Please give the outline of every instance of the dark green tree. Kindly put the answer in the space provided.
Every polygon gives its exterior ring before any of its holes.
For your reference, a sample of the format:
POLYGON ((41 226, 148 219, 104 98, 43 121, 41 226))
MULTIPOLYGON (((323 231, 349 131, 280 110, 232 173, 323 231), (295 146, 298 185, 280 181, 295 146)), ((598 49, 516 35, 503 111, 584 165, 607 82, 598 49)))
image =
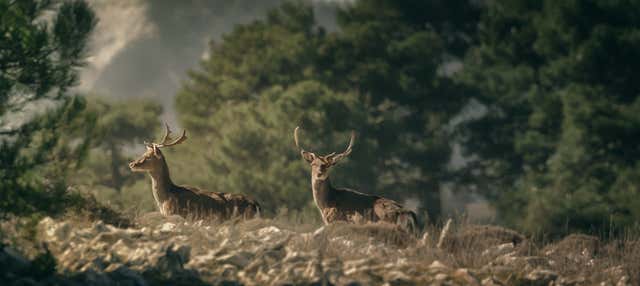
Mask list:
POLYGON ((123 100, 116 102, 96 97, 89 97, 87 108, 84 112, 88 115, 96 118, 91 134, 91 144, 89 154, 84 163, 83 170, 77 171, 83 175, 75 176, 71 183, 94 187, 101 186, 114 189, 119 192, 126 186, 143 176, 132 175, 127 166, 127 156, 126 148, 131 149, 142 146, 143 141, 152 141, 157 135, 156 131, 162 126, 159 119, 162 112, 162 106, 158 103, 151 100, 138 99, 130 100, 123 100))
POLYGON ((449 77, 443 66, 463 50, 467 44, 461 35, 469 28, 470 17, 441 17, 457 6, 466 8, 458 11, 473 15, 474 6, 460 6, 461 1, 447 5, 438 1, 425 6, 415 1, 360 1, 339 10, 339 32, 329 33, 316 25, 311 7, 299 2, 288 2, 269 13, 266 19, 238 27, 220 42, 211 45, 210 58, 202 63, 200 69, 189 74, 190 79, 176 98, 179 118, 188 130, 196 134, 211 134, 210 146, 214 151, 205 153, 213 174, 225 174, 210 185, 233 191, 252 193, 274 205, 285 203, 291 208, 299 208, 311 199, 308 183, 309 174, 292 144, 292 130, 297 125, 301 125, 310 146, 320 152, 331 152, 344 147, 350 128, 358 132, 357 145, 351 157, 353 161, 334 173, 341 177, 335 183, 399 199, 412 198, 420 200, 433 217, 439 214, 439 185, 446 177, 446 167, 451 151, 447 138, 447 123, 465 103, 463 89, 449 77), (426 17, 415 12, 423 8, 435 17, 426 17), (254 174, 266 169, 270 170, 261 178, 254 174))
POLYGON ((498 1, 488 3, 479 24, 477 43, 467 54, 464 70, 460 75, 461 81, 477 89, 472 97, 486 107, 486 115, 462 125, 461 134, 467 154, 478 156, 464 171, 465 177, 482 189, 495 201, 504 221, 530 231, 542 231, 555 234, 570 230, 601 231, 611 226, 627 226, 638 219, 637 209, 640 205, 636 181, 632 178, 637 169, 638 143, 640 136, 638 113, 640 88, 633 79, 640 70, 640 19, 636 16, 640 3, 632 1, 498 1))
POLYGON ((76 81, 78 67, 82 65, 88 37, 96 22, 96 17, 84 1, 65 1, 61 3, 50 1, 18 1, 0 0, 0 116, 4 125, 0 131, 0 212, 5 213, 27 214, 35 212, 55 212, 65 209, 59 206, 65 202, 67 189, 64 183, 67 171, 79 163, 89 143, 85 136, 90 130, 91 120, 79 123, 78 118, 85 105, 84 99, 68 96, 68 90, 76 81), (33 110, 43 110, 47 105, 49 111, 37 112, 34 116, 33 110), (32 108, 30 113, 26 113, 26 107, 32 108))
POLYGON ((466 101, 465 88, 451 79, 447 65, 455 60, 470 45, 465 36, 474 26, 478 7, 468 1, 359 1, 338 11, 338 22, 342 32, 329 37, 320 48, 318 66, 319 77, 329 86, 342 90, 355 90, 368 117, 367 124, 360 127, 361 136, 375 141, 375 149, 369 151, 369 155, 362 165, 372 169, 378 180, 369 180, 369 188, 395 197, 416 196, 432 217, 438 217, 440 210, 440 188, 442 182, 449 180, 447 166, 452 152, 448 129, 449 122, 460 110, 466 101))

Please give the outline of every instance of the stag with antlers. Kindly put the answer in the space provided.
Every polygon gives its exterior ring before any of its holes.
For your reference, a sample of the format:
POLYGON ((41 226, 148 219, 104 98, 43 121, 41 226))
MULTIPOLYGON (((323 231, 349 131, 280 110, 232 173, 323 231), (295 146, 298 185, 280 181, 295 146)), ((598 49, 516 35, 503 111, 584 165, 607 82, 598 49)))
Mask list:
POLYGON ((147 172, 151 178, 152 186, 152 193, 159 210, 164 215, 179 215, 187 219, 197 220, 202 219, 211 219, 224 220, 235 217, 248 219, 259 215, 261 209, 257 202, 242 195, 216 192, 206 192, 190 187, 175 185, 170 178, 169 171, 165 158, 160 149, 180 144, 187 139, 185 129, 177 139, 172 140, 169 126, 165 123, 165 133, 160 143, 145 143, 146 151, 141 157, 129 164, 130 169, 135 172, 147 172))
POLYGON ((311 165, 311 181, 313 197, 325 224, 329 224, 337 221, 356 222, 360 221, 369 222, 385 222, 395 224, 406 231, 414 234, 417 230, 417 218, 415 213, 404 208, 398 203, 389 199, 373 195, 366 194, 345 188, 334 188, 331 184, 329 178, 329 169, 351 153, 356 133, 352 132, 349 144, 345 151, 337 154, 335 152, 324 156, 309 152, 300 147, 298 136, 298 126, 294 131, 294 140, 296 145, 300 150, 303 159, 311 165))

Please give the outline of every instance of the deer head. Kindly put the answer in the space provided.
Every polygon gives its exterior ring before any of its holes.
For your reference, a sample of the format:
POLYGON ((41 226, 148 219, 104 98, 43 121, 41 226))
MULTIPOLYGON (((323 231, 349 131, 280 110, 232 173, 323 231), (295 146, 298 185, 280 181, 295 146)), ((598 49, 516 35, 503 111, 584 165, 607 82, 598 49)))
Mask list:
POLYGON ((324 180, 328 177, 330 168, 331 167, 336 164, 342 159, 348 156, 351 152, 355 137, 355 134, 352 130, 350 141, 348 146, 344 152, 336 154, 335 152, 322 156, 323 155, 318 155, 312 152, 305 151, 299 144, 298 135, 298 131, 299 127, 296 127, 294 131, 294 139, 296 146, 300 149, 301 155, 305 161, 306 161, 311 165, 312 173, 312 179, 319 180, 324 180))
POLYGON ((151 172, 159 170, 165 166, 164 158, 160 150, 160 148, 168 147, 176 145, 181 143, 187 139, 186 134, 186 130, 183 131, 179 138, 176 139, 171 142, 171 132, 169 128, 168 124, 165 123, 165 133, 160 143, 152 143, 144 142, 146 149, 145 153, 139 158, 129 163, 129 166, 132 171, 142 172, 147 171, 151 171, 151 172))

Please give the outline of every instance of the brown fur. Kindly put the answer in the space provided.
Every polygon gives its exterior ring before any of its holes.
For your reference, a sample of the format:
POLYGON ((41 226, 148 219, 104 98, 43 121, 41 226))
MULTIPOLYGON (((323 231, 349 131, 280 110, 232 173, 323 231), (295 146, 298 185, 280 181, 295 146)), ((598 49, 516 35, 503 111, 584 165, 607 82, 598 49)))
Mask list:
MULTIPOLYGON (((338 221, 355 222, 386 222, 398 225, 405 230, 412 233, 417 233, 417 217, 415 213, 406 209, 400 204, 392 200, 378 196, 361 193, 353 190, 341 188, 334 188, 329 181, 329 172, 330 168, 343 158, 350 154, 354 139, 353 132, 350 143, 344 152, 337 154, 333 153, 325 156, 321 156, 314 153, 301 150, 301 156, 311 165, 312 189, 314 200, 320 212, 325 224, 333 223, 338 221)), ((293 135, 298 148, 297 127, 293 135)))
POLYGON ((414 212, 404 209, 402 205, 393 200, 373 195, 369 195, 348 189, 339 189, 333 188, 327 178, 325 181, 321 182, 316 181, 315 188, 313 188, 314 196, 321 199, 316 199, 316 203, 326 224, 342 221, 354 223, 379 222, 385 222, 398 225, 410 232, 416 232, 416 216, 414 212))
POLYGON ((194 220, 207 219, 225 220, 236 217, 248 219, 258 216, 261 210, 259 204, 255 201, 243 195, 235 194, 212 192, 205 192, 196 188, 176 185, 171 180, 169 174, 169 170, 162 152, 158 148, 152 147, 148 147, 146 152, 138 159, 130 163, 130 168, 134 171, 144 171, 148 173, 152 180, 152 191, 158 207, 161 213, 166 216, 171 215, 179 215, 185 218, 194 220))

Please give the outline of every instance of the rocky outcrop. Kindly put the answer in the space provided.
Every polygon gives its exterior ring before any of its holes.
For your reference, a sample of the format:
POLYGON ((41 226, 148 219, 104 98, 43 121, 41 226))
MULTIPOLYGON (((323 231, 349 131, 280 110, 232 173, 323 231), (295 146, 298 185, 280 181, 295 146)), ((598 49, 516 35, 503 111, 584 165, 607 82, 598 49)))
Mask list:
MULTIPOLYGON (((489 233, 502 233, 507 235, 490 235, 483 240, 483 249, 467 249, 468 254, 437 248, 427 234, 422 241, 384 225, 355 225, 341 224, 325 226, 310 232, 301 232, 281 226, 269 220, 255 220, 214 225, 185 221, 178 217, 163 217, 158 214, 150 214, 137 219, 136 227, 120 228, 100 222, 82 224, 44 218, 38 225, 38 236, 40 241, 47 244, 50 252, 57 262, 57 271, 48 277, 35 279, 27 274, 32 262, 6 246, 0 254, 0 266, 9 272, 2 281, 24 285, 53 284, 76 285, 153 285, 157 284, 194 285, 242 284, 247 285, 321 285, 325 283, 336 285, 538 285, 584 283, 575 277, 565 277, 553 268, 553 259, 541 252, 538 256, 520 253, 513 237, 519 237, 517 233, 489 228, 489 233)), ((631 285, 630 277, 624 268, 612 268, 600 275, 601 281, 615 285, 631 285)), ((469 232, 479 236, 478 228, 469 231, 452 232, 450 238, 470 239, 469 232)))

